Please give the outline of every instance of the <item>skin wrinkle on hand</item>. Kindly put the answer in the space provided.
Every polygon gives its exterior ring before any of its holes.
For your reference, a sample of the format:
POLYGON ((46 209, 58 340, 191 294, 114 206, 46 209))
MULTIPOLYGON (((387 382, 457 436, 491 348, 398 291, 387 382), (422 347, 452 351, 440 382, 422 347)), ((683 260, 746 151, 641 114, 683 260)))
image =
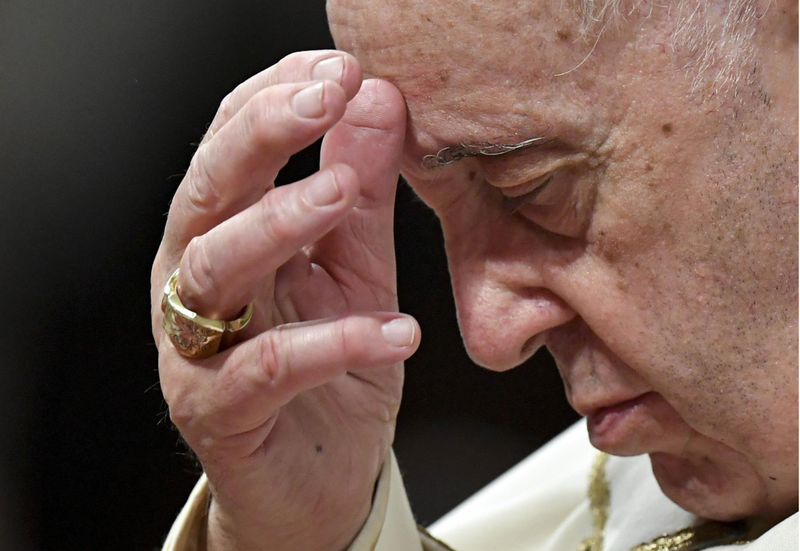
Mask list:
MULTIPOLYGON (((797 510, 797 309, 797 191, 797 32, 782 22, 789 8, 757 9, 761 19, 735 21, 715 4, 687 22, 684 11, 649 3, 610 27, 580 68, 555 79, 553 74, 581 63, 586 53, 563 38, 585 33, 581 16, 557 3, 501 0, 483 8, 454 10, 443 2, 376 4, 371 0, 329 0, 329 18, 336 45, 354 54, 368 73, 395 83, 406 99, 409 117, 401 172, 408 183, 441 220, 463 340, 474 361, 493 370, 513 369, 544 343, 555 358, 572 406, 583 412, 652 392, 625 430, 609 436, 589 432, 595 446, 617 455, 649 454, 662 491, 680 506, 705 518, 724 520, 747 517, 773 524, 797 510), (521 151, 495 158, 472 156, 436 167, 434 177, 419 162, 426 152, 442 150, 456 136, 525 136, 545 127, 584 159, 565 168, 537 200, 512 214, 503 209, 501 188, 534 176, 539 162, 521 151), (722 73, 721 89, 698 86, 698 74, 713 84, 713 75, 722 73), (737 33, 734 42, 710 42, 727 28, 737 33), (688 43, 694 25, 705 25, 697 41, 688 43), (699 68, 685 64, 695 54, 705 65, 699 68), (730 74, 732 59, 747 75, 730 74), (751 22, 759 28, 753 35, 743 26, 751 22)), ((736 2, 744 9, 758 2, 736 2)))

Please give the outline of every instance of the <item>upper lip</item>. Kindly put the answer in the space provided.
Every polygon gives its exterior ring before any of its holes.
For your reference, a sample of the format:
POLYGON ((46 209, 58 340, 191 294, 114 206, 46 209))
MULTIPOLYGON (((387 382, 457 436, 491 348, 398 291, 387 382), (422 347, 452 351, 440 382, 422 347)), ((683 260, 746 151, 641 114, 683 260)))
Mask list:
POLYGON ((618 406, 630 401, 640 398, 640 397, 652 391, 649 391, 630 396, 617 398, 618 397, 604 398, 582 402, 574 403, 573 407, 581 416, 590 417, 599 413, 604 409, 618 406))

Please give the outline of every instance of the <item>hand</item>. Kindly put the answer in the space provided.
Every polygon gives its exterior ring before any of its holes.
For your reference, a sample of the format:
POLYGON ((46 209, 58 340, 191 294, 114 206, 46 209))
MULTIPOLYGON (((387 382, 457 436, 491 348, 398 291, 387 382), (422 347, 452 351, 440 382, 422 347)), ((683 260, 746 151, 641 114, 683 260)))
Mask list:
POLYGON ((405 128, 405 108, 401 95, 389 82, 363 79, 354 57, 333 51, 295 53, 237 87, 223 102, 171 204, 165 233, 152 270, 153 335, 158 346, 161 387, 173 421, 204 467, 213 495, 208 528, 209 549, 338 550, 346 548, 368 516, 375 482, 392 441, 403 381, 402 362, 416 350, 421 334, 414 319, 398 314, 393 236, 393 206, 405 128), (233 319, 253 300, 254 319, 228 348, 203 361, 181 357, 162 329, 161 296, 164 283, 179 265, 178 293, 186 307, 210 318, 233 319), (273 179, 292 154, 314 142, 325 133, 320 171, 306 179, 277 189, 273 179))

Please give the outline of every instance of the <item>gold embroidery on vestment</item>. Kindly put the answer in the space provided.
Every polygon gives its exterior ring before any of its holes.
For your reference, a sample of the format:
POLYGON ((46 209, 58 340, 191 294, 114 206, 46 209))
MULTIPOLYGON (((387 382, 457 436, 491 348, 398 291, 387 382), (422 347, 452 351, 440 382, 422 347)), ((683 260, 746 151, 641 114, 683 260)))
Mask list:
POLYGON ((579 551, 602 551, 603 547, 603 539, 605 527, 608 517, 610 499, 609 486, 605 476, 605 466, 608 459, 608 455, 604 453, 599 453, 591 469, 588 492, 593 518, 593 530, 591 535, 583 541, 579 548, 579 551))
MULTIPOLYGON (((755 537, 749 532, 747 524, 743 522, 726 523, 715 521, 707 521, 696 526, 687 528, 671 534, 665 534, 647 543, 643 543, 634 547, 629 551, 701 551, 710 547, 726 545, 744 545, 755 537)), ((593 520, 592 533, 580 545, 577 551, 603 551, 604 535, 609 513, 610 491, 605 472, 608 455, 600 452, 591 470, 588 493, 593 520)))

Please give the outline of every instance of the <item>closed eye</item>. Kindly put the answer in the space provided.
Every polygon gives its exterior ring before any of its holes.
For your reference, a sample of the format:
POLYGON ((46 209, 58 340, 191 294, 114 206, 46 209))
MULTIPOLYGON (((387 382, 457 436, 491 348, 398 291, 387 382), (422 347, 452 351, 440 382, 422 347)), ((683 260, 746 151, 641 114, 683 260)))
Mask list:
POLYGON ((539 194, 544 191, 547 186, 551 183, 557 171, 554 171, 544 177, 541 184, 536 187, 532 190, 522 195, 512 197, 504 196, 503 199, 503 207, 511 214, 515 214, 518 210, 534 201, 539 194))

